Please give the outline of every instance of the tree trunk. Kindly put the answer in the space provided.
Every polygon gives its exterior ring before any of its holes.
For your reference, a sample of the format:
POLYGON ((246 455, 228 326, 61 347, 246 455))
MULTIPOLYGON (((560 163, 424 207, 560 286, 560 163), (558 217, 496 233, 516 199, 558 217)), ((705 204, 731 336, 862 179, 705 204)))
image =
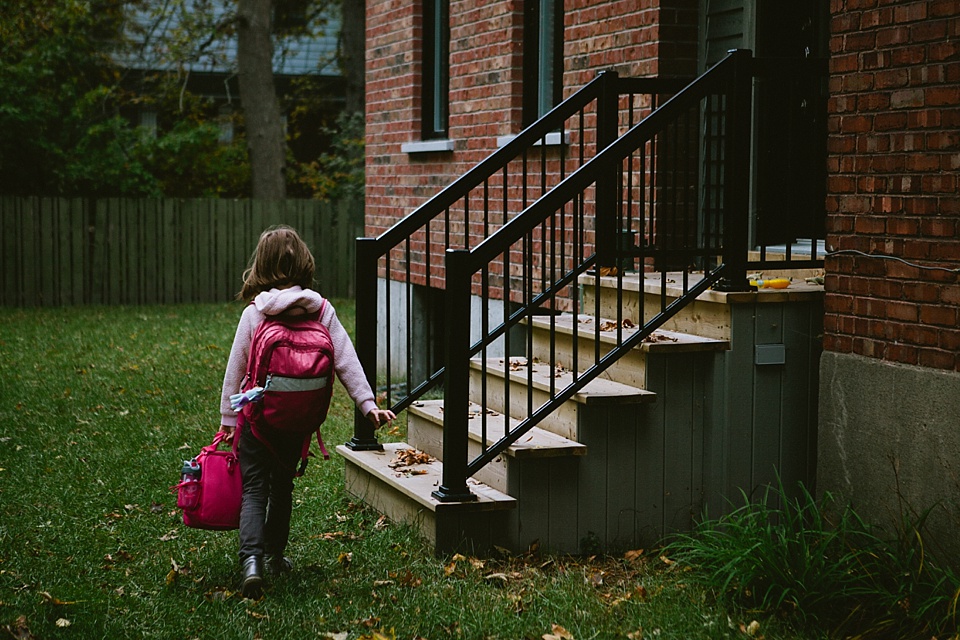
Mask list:
POLYGON ((257 199, 277 200, 285 198, 285 182, 284 169, 286 148, 284 127, 274 84, 272 61, 273 50, 271 36, 271 0, 238 0, 238 60, 240 97, 245 119, 247 144, 250 155, 252 179, 252 196, 257 199))
POLYGON ((345 111, 364 113, 365 102, 365 0, 341 0, 341 14, 342 18, 341 27, 340 62, 345 80, 345 111))

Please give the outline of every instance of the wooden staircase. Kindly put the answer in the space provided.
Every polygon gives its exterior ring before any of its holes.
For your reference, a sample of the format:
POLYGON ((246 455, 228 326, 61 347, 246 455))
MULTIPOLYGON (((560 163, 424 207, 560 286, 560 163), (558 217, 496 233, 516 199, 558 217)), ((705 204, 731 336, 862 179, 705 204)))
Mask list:
MULTIPOLYGON (((776 468, 789 476, 805 474, 815 452, 815 408, 804 400, 815 387, 823 287, 805 284, 799 276, 788 290, 730 293, 709 290, 573 397, 468 481, 478 499, 470 502, 438 502, 431 494, 440 483, 443 452, 443 406, 440 400, 418 401, 408 409, 408 442, 386 445, 382 453, 337 448, 346 461, 347 491, 393 518, 415 524, 440 552, 465 549, 478 554, 496 545, 519 552, 534 543, 556 552, 573 553, 648 545, 675 531, 687 530, 707 506, 715 514, 742 488, 747 491, 774 478, 776 468), (430 455, 434 461, 401 470, 388 466, 398 450, 417 449, 430 455), (760 421, 748 418, 759 405, 760 421)), ((474 359, 471 364, 470 456, 502 436, 506 424, 528 415, 527 386, 542 394, 595 360, 594 331, 578 333, 577 364, 573 361, 574 324, 605 323, 598 348, 602 357, 618 329, 602 315, 616 306, 617 278, 580 277, 584 310, 602 309, 600 319, 586 314, 535 317, 525 325, 531 336, 529 357, 474 359), (505 404, 503 377, 510 378, 510 407, 505 404)), ((627 274, 618 284, 634 298, 630 320, 639 325, 641 304, 661 304, 659 274, 627 274)))

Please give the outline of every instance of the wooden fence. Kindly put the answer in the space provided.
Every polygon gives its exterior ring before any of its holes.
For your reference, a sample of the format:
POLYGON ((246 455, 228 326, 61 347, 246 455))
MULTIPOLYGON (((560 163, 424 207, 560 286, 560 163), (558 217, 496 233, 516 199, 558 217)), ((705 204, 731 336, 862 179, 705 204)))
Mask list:
POLYGON ((0 230, 2 241, 0 306, 58 306, 88 304, 157 304, 231 301, 242 285, 242 274, 263 228, 284 223, 297 229, 315 255, 317 288, 327 297, 353 297, 354 291, 355 238, 363 234, 363 207, 361 202, 330 203, 306 200, 270 202, 214 199, 178 200, 0 198, 0 230))

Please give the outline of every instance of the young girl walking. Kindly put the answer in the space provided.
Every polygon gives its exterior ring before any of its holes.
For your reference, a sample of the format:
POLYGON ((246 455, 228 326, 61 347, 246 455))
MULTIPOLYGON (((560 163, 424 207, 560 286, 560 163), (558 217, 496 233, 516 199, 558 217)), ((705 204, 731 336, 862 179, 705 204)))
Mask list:
MULTIPOLYGON (((348 334, 340 323, 331 304, 312 288, 315 264, 312 254, 294 229, 279 225, 263 232, 244 276, 239 298, 248 303, 239 320, 224 378, 221 400, 221 430, 233 437, 238 421, 238 413, 231 408, 230 396, 239 392, 246 370, 251 343, 255 330, 266 316, 312 314, 322 310, 320 322, 327 327, 334 347, 336 374, 363 415, 377 427, 394 419, 393 411, 379 409, 348 334)), ((284 554, 288 542, 292 505, 293 480, 302 451, 303 437, 290 438, 276 433, 269 434, 269 442, 264 442, 252 433, 250 425, 240 420, 239 458, 243 485, 239 533, 239 554, 242 576, 241 592, 244 597, 257 599, 262 596, 264 573, 274 576, 292 570, 292 563, 284 554)))

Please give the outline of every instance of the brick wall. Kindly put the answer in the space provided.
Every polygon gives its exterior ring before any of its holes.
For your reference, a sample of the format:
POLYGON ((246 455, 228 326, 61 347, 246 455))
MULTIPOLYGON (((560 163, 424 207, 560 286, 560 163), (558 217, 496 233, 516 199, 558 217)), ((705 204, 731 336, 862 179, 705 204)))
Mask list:
POLYGON ((825 335, 824 349, 928 367, 960 371, 960 181, 960 6, 956 0, 903 1, 875 0, 831 0, 830 78, 828 164, 828 248, 843 252, 827 259, 825 335), (853 252, 900 258, 906 262, 865 256, 853 252))
MULTIPOLYGON (((454 141, 455 151, 414 155, 401 152, 401 143, 420 140, 421 0, 367 0, 367 72, 366 193, 367 235, 376 235, 496 150, 497 137, 517 133, 521 127, 522 67, 522 0, 450 0, 451 46, 449 138, 454 141)), ((569 0, 565 1, 564 95, 569 95, 594 78, 599 70, 613 68, 623 76, 692 75, 696 72, 696 11, 680 0, 569 0), (670 37, 669 47, 659 40, 670 37)))

